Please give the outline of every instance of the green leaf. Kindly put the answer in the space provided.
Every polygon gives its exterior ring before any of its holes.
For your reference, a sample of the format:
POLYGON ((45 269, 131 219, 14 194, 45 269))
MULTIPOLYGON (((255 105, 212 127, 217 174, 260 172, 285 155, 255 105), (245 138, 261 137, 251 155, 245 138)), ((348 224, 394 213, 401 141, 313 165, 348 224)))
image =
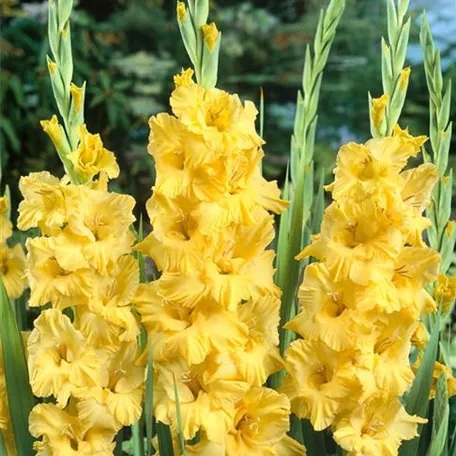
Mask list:
POLYGON ((312 214, 312 233, 315 234, 319 233, 323 217, 324 210, 325 206, 324 193, 324 179, 325 171, 322 167, 319 174, 319 184, 317 192, 314 199, 314 204, 312 214))
POLYGON ((449 413, 450 413, 446 374, 442 372, 437 382, 436 390, 436 394, 434 402, 434 408, 431 443, 425 456, 442 456, 446 446, 448 435, 449 413))
POLYGON ((156 429, 158 441, 160 456, 175 456, 174 453, 173 443, 169 426, 160 422, 156 422, 156 429))
POLYGON ((142 420, 141 418, 139 421, 135 423, 131 426, 132 434, 133 450, 134 448, 133 455, 136 456, 144 456, 144 432, 142 420))
POLYGON ((327 454, 326 449, 324 435, 324 431, 315 431, 312 425, 309 420, 301 420, 301 422, 303 437, 307 452, 307 456, 323 456, 327 454))
POLYGON ((185 444, 182 425, 182 419, 181 414, 179 397, 176 380, 173 374, 174 386, 174 397, 176 405, 176 412, 178 428, 178 439, 180 451, 182 456, 186 456, 187 452, 186 454, 185 444))
MULTIPOLYGON (((433 377, 434 367, 438 352, 440 329, 440 313, 438 313, 436 319, 433 324, 430 339, 424 353, 423 359, 411 388, 404 399, 405 410, 411 415, 417 415, 421 417, 426 417, 428 412, 429 404, 429 398, 433 377)), ((405 442, 399 450, 399 456, 416 456, 420 440, 420 437, 417 437, 412 440, 405 442)))
POLYGON ((20 142, 18 137, 10 120, 6 118, 3 116, 1 116, 0 128, 4 131, 5 135, 9 140, 11 147, 14 151, 19 152, 20 148, 20 142))
POLYGON ((146 430, 147 448, 147 456, 151 456, 152 452, 152 445, 153 423, 153 403, 154 397, 153 386, 154 382, 153 359, 153 347, 151 341, 149 341, 148 348, 148 363, 147 367, 146 388, 144 411, 145 419, 146 430))
POLYGON ((0 455, 7 455, 6 444, 4 440, 2 432, 0 430, 0 455))
POLYGON ((28 416, 34 404, 34 398, 30 386, 28 374, 26 358, 21 335, 16 323, 13 312, 3 281, 0 276, 0 338, 3 354, 4 366, 7 394, 14 437, 18 456, 29 456, 33 454, 33 439, 28 430, 28 416))

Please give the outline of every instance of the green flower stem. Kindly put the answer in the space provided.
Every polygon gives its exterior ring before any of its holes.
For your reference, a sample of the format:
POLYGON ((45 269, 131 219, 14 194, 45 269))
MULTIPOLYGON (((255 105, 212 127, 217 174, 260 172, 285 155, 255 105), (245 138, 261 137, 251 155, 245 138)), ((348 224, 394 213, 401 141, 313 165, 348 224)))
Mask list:
POLYGON ((439 251, 442 255, 441 272, 446 273, 450 266, 456 239, 456 230, 450 224, 452 194, 452 171, 448 171, 448 162, 452 129, 452 122, 450 122, 451 82, 449 80, 445 90, 443 84, 443 79, 440 62, 440 53, 435 47, 431 31, 425 15, 423 14, 420 36, 420 40, 424 56, 424 62, 427 85, 430 97, 430 142, 432 151, 431 156, 426 156, 427 160, 433 162, 437 167, 440 178, 433 191, 432 202, 428 215, 432 222, 432 226, 428 230, 429 240, 431 247, 439 251))
POLYGON ((371 131, 373 137, 382 137, 391 135, 394 127, 397 123, 403 107, 407 91, 410 70, 404 66, 409 36, 411 20, 405 18, 407 11, 409 0, 397 0, 397 9, 393 0, 387 0, 388 43, 382 37, 382 79, 383 91, 386 96, 386 107, 383 121, 378 126, 374 121, 372 117, 372 99, 369 95, 371 119, 371 131))
POLYGON ((73 65, 71 39, 70 18, 73 6, 73 0, 49 0, 48 10, 49 14, 48 23, 48 34, 50 47, 53 59, 47 57, 48 65, 54 96, 58 109, 63 121, 66 139, 64 147, 57 151, 68 175, 73 183, 81 183, 80 179, 73 167, 66 157, 68 150, 73 151, 78 147, 79 140, 78 127, 84 123, 84 110, 85 84, 80 88, 72 85, 73 65))
POLYGON ((221 39, 221 33, 218 32, 214 47, 210 48, 207 43, 202 29, 206 26, 209 12, 209 0, 187 0, 188 9, 183 2, 178 1, 177 14, 179 27, 185 48, 194 67, 197 82, 207 88, 215 87, 217 81, 218 67, 218 63, 221 39))
MULTIPOLYGON (((290 182, 287 175, 284 196, 291 198, 291 208, 282 216, 278 235, 276 283, 283 291, 281 310, 280 337, 280 350, 282 355, 293 339, 293 333, 283 328, 286 323, 296 315, 296 294, 300 273, 300 264, 294 257, 301 251, 308 239, 306 227, 311 217, 311 211, 313 199, 313 174, 314 168, 313 157, 315 141, 315 133, 318 119, 317 110, 323 73, 335 35, 337 27, 345 7, 345 0, 332 0, 326 10, 321 10, 315 37, 313 57, 308 45, 306 50, 302 86, 302 91, 298 91, 297 108, 291 144, 291 155, 289 167, 290 182)), ((277 374, 271 382, 277 387, 280 383, 281 374, 277 374)))

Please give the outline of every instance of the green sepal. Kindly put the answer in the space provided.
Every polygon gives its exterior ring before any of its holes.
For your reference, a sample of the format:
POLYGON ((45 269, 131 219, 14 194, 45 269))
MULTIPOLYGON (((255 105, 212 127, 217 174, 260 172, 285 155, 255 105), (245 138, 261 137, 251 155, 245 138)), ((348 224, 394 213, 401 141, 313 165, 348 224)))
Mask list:
POLYGON ((62 32, 66 24, 69 20, 72 10, 73 6, 73 0, 59 0, 57 4, 58 23, 59 27, 59 32, 62 32))
POLYGON ((452 206, 452 193, 453 173, 451 168, 448 176, 442 178, 440 182, 440 191, 439 206, 437 215, 438 221, 438 226, 445 227, 450 219, 452 206))
POLYGON ((408 9, 409 4, 409 0, 398 0, 398 3, 397 12, 399 20, 403 20, 404 17, 408 9))
POLYGON ((397 15, 395 5, 393 0, 387 0, 387 22, 388 38, 391 45, 395 45, 396 41, 398 40, 398 32, 399 34, 397 15))
POLYGON ((74 145, 78 144, 79 140, 79 136, 78 127, 84 123, 84 109, 86 89, 86 82, 84 81, 82 88, 83 93, 82 98, 81 104, 81 108, 78 112, 74 105, 74 101, 72 98, 70 104, 69 117, 69 121, 71 133, 70 142, 74 145))
POLYGON ((436 388, 436 393, 434 401, 434 408, 431 441, 426 456, 443 456, 447 443, 450 408, 449 403, 446 374, 442 372, 437 381, 436 388))
POLYGON ((218 74, 218 65, 220 49, 221 39, 221 32, 219 32, 215 46, 212 52, 204 41, 203 48, 202 77, 202 85, 206 88, 212 88, 216 86, 218 74))
POLYGON ((409 35, 411 23, 411 19, 409 18, 402 28, 399 38, 396 55, 395 54, 393 65, 393 70, 394 74, 399 74, 404 66, 409 38, 409 35))
POLYGON ((440 175, 443 175, 446 171, 448 167, 448 163, 450 146, 452 137, 452 122, 450 122, 446 130, 441 134, 439 148, 437 152, 436 163, 440 175))
POLYGON ((393 71, 391 59, 391 50, 390 46, 386 42, 383 36, 381 41, 382 53, 382 57, 381 61, 382 67, 382 82, 383 92, 390 95, 393 90, 393 71))
POLYGON ((312 89, 312 59, 309 45, 306 46, 305 56, 305 60, 303 72, 302 84, 305 91, 306 92, 310 93, 312 89))
POLYGON ((440 270, 442 273, 446 273, 450 267, 452 262, 455 247, 456 239, 456 227, 453 227, 452 231, 450 235, 448 235, 448 225, 443 234, 442 240, 441 251, 441 259, 440 270))
POLYGON ((182 21, 178 20, 178 24, 185 48, 190 59, 196 70, 198 66, 197 51, 197 39, 195 31, 191 17, 191 15, 188 11, 182 21))
POLYGON ((55 59, 59 59, 59 33, 58 26, 57 9, 55 0, 49 0, 48 9, 48 34, 50 47, 53 55, 55 59))
POLYGON ((61 35, 60 57, 59 67, 62 77, 63 83, 66 89, 65 92, 68 93, 73 74, 72 44, 71 43, 71 30, 68 21, 66 27, 62 30, 61 35))
POLYGON ((193 15, 195 20, 195 25, 198 30, 199 28, 205 24, 206 24, 208 18, 209 12, 209 0, 195 0, 195 11, 193 15))

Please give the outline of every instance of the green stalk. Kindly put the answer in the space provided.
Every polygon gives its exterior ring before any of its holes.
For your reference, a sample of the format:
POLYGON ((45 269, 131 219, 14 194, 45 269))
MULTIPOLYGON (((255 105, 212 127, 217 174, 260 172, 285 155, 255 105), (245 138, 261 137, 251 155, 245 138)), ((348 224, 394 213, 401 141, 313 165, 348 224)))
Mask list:
MULTIPOLYGON (((305 235, 306 224, 310 222, 313 197, 313 175, 314 167, 313 158, 317 120, 317 110, 323 73, 335 35, 337 27, 345 7, 345 0, 331 0, 326 10, 321 10, 316 32, 312 57, 309 45, 306 50, 302 86, 302 91, 298 91, 297 108, 291 144, 291 155, 289 167, 290 182, 286 180, 286 196, 291 196, 291 206, 287 213, 282 215, 278 236, 278 243, 276 265, 277 269, 275 277, 276 283, 283 291, 281 310, 280 339, 279 345, 282 356, 294 337, 292 332, 284 329, 283 325, 296 315, 296 293, 300 272, 300 263, 294 259, 308 241, 305 235)), ((272 383, 276 388, 280 385, 282 373, 274 375, 272 383)))
POLYGON ((440 270, 443 274, 447 273, 450 266, 454 250, 456 238, 456 230, 453 226, 454 222, 450 222, 452 194, 452 170, 448 171, 448 162, 452 130, 452 122, 450 122, 451 80, 447 82, 446 90, 443 86, 443 79, 440 62, 440 52, 435 47, 431 31, 425 15, 423 14, 420 36, 420 40, 424 56, 424 63, 427 85, 430 97, 430 142, 432 151, 431 156, 425 156, 427 160, 435 164, 438 170, 440 178, 433 191, 431 206, 427 214, 433 224, 428 230, 430 246, 441 253, 442 259, 440 270))
POLYGON ((80 88, 72 85, 73 69, 71 38, 70 17, 73 6, 73 0, 49 0, 48 10, 49 14, 48 23, 48 38, 53 59, 47 56, 48 67, 55 100, 64 125, 64 135, 58 143, 54 142, 58 154, 68 175, 73 183, 81 183, 81 180, 66 157, 69 152, 74 151, 78 147, 79 139, 78 127, 84 123, 84 110, 85 84, 80 88))
POLYGON ((215 87, 217 81, 219 53, 220 51, 221 33, 219 31, 213 50, 208 46, 203 31, 207 21, 209 12, 209 0, 187 0, 188 8, 185 6, 184 2, 178 1, 177 12, 178 22, 183 42, 189 57, 194 67, 197 82, 207 88, 215 87))
POLYGON ((371 121, 371 132, 373 137, 379 137, 390 136, 401 114, 407 92, 410 70, 409 68, 404 68, 404 65, 409 38, 410 26, 411 20, 405 18, 407 11, 409 0, 398 0, 397 9, 393 0, 387 0, 388 42, 382 37, 382 81, 384 97, 373 100, 369 93, 369 98, 371 121), (381 112, 375 117, 376 110, 381 112))

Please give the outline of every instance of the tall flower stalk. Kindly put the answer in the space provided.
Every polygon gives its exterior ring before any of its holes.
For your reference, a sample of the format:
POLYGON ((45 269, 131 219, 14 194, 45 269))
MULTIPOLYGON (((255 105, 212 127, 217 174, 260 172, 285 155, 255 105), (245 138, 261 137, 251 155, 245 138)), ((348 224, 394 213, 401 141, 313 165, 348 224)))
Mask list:
POLYGON ((418 425, 427 422, 424 418, 407 413, 400 399, 413 383, 415 375, 409 358, 413 345, 420 350, 425 349, 429 336, 422 322, 423 316, 434 313, 438 306, 426 289, 437 278, 440 258, 435 250, 426 246, 421 233, 432 224, 421 213, 430 206, 432 190, 438 179, 438 170, 431 162, 405 171, 409 158, 417 156, 427 137, 414 137, 397 125, 405 98, 410 72, 410 68, 403 68, 410 24, 405 18, 408 1, 399 1, 397 7, 388 1, 388 28, 389 46, 383 39, 382 70, 384 94, 379 98, 370 100, 371 131, 374 138, 363 145, 350 143, 341 148, 338 154, 334 181, 327 189, 332 192, 333 202, 325 211, 320 234, 312 237, 312 244, 304 249, 298 259, 312 257, 319 261, 307 266, 298 295, 301 306, 301 313, 285 326, 303 337, 290 345, 286 352, 287 375, 282 388, 290 397, 294 413, 299 417, 309 419, 317 432, 331 426, 336 442, 351 456, 359 455, 397 454, 402 442, 414 439, 418 434, 418 425))
POLYGON ((137 248, 153 259, 161 274, 159 280, 140 286, 135 303, 147 330, 154 361, 154 413, 157 421, 170 425, 174 436, 178 434, 181 450, 189 453, 219 455, 231 454, 300 455, 305 449, 286 434, 289 428, 289 402, 286 396, 263 386, 269 376, 283 366, 278 349, 280 291, 273 283, 273 250, 266 250, 274 236, 272 212, 279 213, 287 207, 275 182, 266 182, 258 167, 263 155, 263 141, 255 131, 256 108, 252 102, 241 103, 240 98, 214 87, 220 34, 214 24, 206 24, 208 1, 190 2, 187 7, 179 1, 177 13, 185 45, 195 68, 197 83, 193 79, 194 70, 188 69, 175 77, 175 87, 170 100, 173 116, 163 113, 150 118, 149 153, 155 158, 157 177, 147 208, 153 230, 137 248))
MULTIPOLYGON (((281 218, 277 247, 277 255, 275 281, 279 288, 283 291, 281 307, 280 334, 280 350, 282 354, 293 338, 293 333, 284 328, 285 323, 296 315, 297 308, 295 299, 300 273, 300 264, 293 259, 309 241, 308 226, 312 226, 311 213, 314 190, 314 164, 313 159, 316 129, 318 120, 317 111, 323 72, 328 58, 338 25, 345 7, 345 0, 331 0, 326 10, 321 10, 317 27, 312 55, 309 45, 306 50, 302 86, 302 91, 298 91, 297 104, 297 110, 295 118, 293 135, 291 141, 291 152, 284 197, 291 199, 291 207, 281 218)), ((280 383, 280 376, 276 375, 272 381, 276 388, 280 383)))
POLYGON ((430 100, 429 104, 430 112, 430 144, 431 154, 426 156, 427 160, 435 164, 439 173, 439 179, 434 189, 432 197, 432 203, 427 214, 433 223, 428 229, 429 242, 432 247, 441 253, 442 259, 439 276, 435 291, 436 297, 442 304, 442 314, 450 316, 456 293, 456 278, 447 276, 453 258, 456 239, 456 222, 451 220, 453 177, 452 169, 448 170, 448 163, 452 130, 452 122, 450 122, 451 86, 450 79, 444 90, 440 59, 440 53, 435 47, 429 25, 423 13, 420 37, 421 45, 423 50, 425 71, 430 100))
POLYGON ((138 285, 138 263, 130 253, 135 238, 129 227, 135 219, 132 212, 135 203, 133 197, 108 192, 108 181, 120 173, 114 154, 105 148, 99 135, 89 133, 83 121, 84 87, 79 88, 71 82, 73 69, 69 20, 73 2, 50 0, 49 5, 49 39, 54 60, 47 59, 55 97, 64 126, 60 125, 57 115, 42 123, 43 129, 50 136, 65 167, 66 175, 60 179, 43 170, 21 178, 19 186, 24 198, 19 207, 18 227, 23 230, 37 227, 42 235, 27 240, 27 276, 30 286, 30 307, 47 307, 34 322, 34 328, 27 342, 28 367, 31 387, 35 396, 48 399, 33 408, 29 418, 29 431, 37 440, 33 446, 39 453, 80 454, 110 454, 115 448, 114 436, 122 427, 133 424, 141 417, 145 369, 136 364, 139 353, 137 342, 139 325, 130 303, 138 285))

